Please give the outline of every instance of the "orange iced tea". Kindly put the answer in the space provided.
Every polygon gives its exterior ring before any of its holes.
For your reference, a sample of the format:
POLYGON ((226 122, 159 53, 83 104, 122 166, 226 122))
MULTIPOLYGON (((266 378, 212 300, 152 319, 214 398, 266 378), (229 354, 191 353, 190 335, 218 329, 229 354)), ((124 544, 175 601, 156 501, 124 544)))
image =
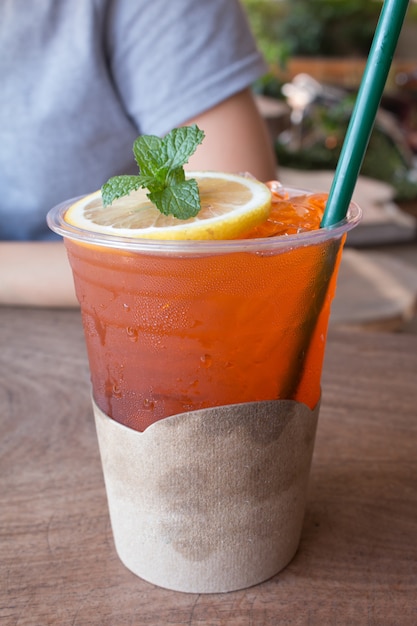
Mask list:
MULTIPOLYGON (((345 234, 349 227, 349 220, 333 229, 277 236, 270 222, 265 232, 253 231, 240 240, 218 241, 137 241, 123 247, 70 236, 65 239, 81 309, 89 357, 94 399, 101 409, 116 420, 137 430, 143 430, 155 421, 174 414, 212 406, 276 399, 295 399, 313 408, 320 398, 320 381, 328 321, 345 234)), ((324 201, 316 196, 310 203, 318 217, 313 227, 317 229, 324 201)))

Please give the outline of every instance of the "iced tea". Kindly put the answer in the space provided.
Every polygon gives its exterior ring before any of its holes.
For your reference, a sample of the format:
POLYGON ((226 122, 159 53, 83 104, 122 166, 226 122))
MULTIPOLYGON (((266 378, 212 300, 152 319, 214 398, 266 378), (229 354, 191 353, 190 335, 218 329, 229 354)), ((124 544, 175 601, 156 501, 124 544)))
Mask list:
MULTIPOLYGON (((275 399, 295 399, 314 408, 320 398, 320 381, 330 307, 335 289, 337 271, 347 227, 326 231, 294 233, 294 218, 292 214, 290 235, 275 236, 270 223, 263 232, 246 233, 245 239, 232 241, 154 242, 127 248, 108 247, 65 238, 81 308, 90 364, 94 399, 101 409, 116 420, 137 430, 143 430, 152 423, 170 415, 212 406, 275 399)), ((326 196, 315 196, 304 202, 314 222, 313 229, 318 228, 326 196)))

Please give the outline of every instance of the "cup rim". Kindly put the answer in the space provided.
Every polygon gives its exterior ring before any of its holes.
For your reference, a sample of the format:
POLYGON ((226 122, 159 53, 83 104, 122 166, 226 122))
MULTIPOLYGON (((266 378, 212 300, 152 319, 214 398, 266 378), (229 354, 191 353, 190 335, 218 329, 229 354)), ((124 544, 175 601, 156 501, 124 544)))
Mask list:
MULTIPOLYGON (((260 253, 273 250, 297 248, 321 243, 327 240, 340 238, 349 231, 358 225, 362 218, 362 209, 354 202, 350 203, 346 217, 333 226, 291 235, 281 235, 264 238, 217 240, 170 240, 138 238, 112 235, 91 231, 68 224, 64 217, 69 206, 86 196, 82 195, 65 201, 50 209, 47 215, 47 223, 50 229, 64 238, 90 245, 116 249, 132 252, 159 253, 174 253, 178 255, 184 255, 241 252, 256 252, 260 253)), ((283 186, 283 190, 293 195, 320 193, 315 191, 283 186)))

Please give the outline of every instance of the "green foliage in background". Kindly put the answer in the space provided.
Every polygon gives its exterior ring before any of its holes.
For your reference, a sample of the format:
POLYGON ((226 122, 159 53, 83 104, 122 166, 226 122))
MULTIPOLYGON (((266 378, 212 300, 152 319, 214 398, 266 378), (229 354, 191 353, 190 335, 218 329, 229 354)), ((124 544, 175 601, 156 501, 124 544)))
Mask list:
POLYGON ((291 55, 332 57, 333 56, 366 56, 369 51, 380 10, 381 5, 373 1, 359 0, 291 0, 288 8, 288 12, 281 23, 281 35, 288 43, 291 55))
POLYGON ((366 55, 369 49, 382 4, 371 0, 286 0, 279 2, 275 0, 242 0, 257 42, 268 63, 283 65, 292 55, 307 56, 328 56, 366 55))
POLYGON ((290 49, 287 41, 282 36, 281 27, 282 21, 287 12, 286 2, 279 2, 275 0, 242 0, 242 4, 244 5, 251 27, 259 48, 263 54, 268 64, 273 65, 284 65, 288 58, 290 53, 290 49))

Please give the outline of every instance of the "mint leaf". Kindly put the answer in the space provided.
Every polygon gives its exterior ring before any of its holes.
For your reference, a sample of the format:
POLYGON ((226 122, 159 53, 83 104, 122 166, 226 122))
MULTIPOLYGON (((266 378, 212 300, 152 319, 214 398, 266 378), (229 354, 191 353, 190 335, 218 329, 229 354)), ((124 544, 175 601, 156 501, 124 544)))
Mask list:
POLYGON ((164 215, 172 215, 180 219, 187 219, 198 214, 201 207, 197 183, 194 179, 186 180, 183 166, 189 159, 204 138, 204 133, 195 125, 174 129, 163 139, 153 135, 142 135, 135 140, 133 148, 134 156, 140 172, 138 176, 115 176, 102 186, 103 205, 108 206, 114 200, 142 187, 149 190, 148 197, 164 215))
POLYGON ((120 197, 127 195, 132 191, 136 190, 142 187, 141 177, 133 175, 124 175, 120 176, 116 176, 111 178, 102 186, 101 191, 103 203, 105 207, 111 205, 114 200, 120 197))
POLYGON ((185 177, 185 173, 183 167, 179 167, 177 168, 169 171, 167 175, 167 180, 169 185, 176 185, 186 180, 185 177))
POLYGON ((204 137, 204 132, 199 129, 196 125, 189 127, 183 127, 175 129, 164 138, 164 147, 171 170, 182 166, 187 163, 190 157, 195 151, 197 147, 202 141, 204 137))
POLYGON ((163 139, 152 135, 143 135, 136 139, 133 146, 133 151, 135 159, 141 173, 146 176, 156 177, 158 172, 165 163, 166 159, 163 155, 163 139))
POLYGON ((151 201, 156 205, 163 214, 168 215, 172 215, 179 219, 185 220, 197 215, 200 209, 200 202, 197 182, 193 179, 189 179, 177 184, 171 185, 160 191, 151 192, 148 196, 151 201))

